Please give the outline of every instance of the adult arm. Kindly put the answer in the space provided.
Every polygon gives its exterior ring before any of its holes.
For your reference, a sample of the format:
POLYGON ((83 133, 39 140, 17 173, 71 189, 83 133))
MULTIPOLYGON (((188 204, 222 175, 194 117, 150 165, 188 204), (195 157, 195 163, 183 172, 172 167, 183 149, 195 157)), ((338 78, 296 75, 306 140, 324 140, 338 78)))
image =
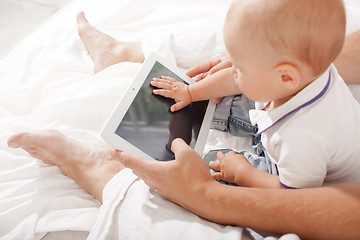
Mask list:
POLYGON ((347 84, 360 84, 360 30, 348 35, 345 40, 344 46, 339 56, 335 59, 334 63, 337 68, 339 73, 347 84))
MULTIPOLYGON (((338 57, 335 59, 334 63, 343 79, 348 84, 360 84, 360 30, 357 31, 346 36, 344 46, 338 57)), ((225 55, 222 55, 201 63, 189 69, 186 74, 191 77, 198 81, 222 69, 231 67, 233 65, 225 55)))
MULTIPOLYGON (((282 234, 289 233, 295 233, 304 239, 355 239, 359 236, 360 232, 359 226, 360 222, 360 183, 350 183, 348 184, 326 187, 292 190, 245 188, 225 186, 216 186, 208 189, 206 195, 208 199, 202 201, 207 203, 206 205, 212 209, 221 209, 221 213, 219 213, 215 216, 210 216, 209 219, 216 222, 226 224, 231 224, 251 227, 255 229, 282 234)), ((206 218, 207 213, 200 212, 199 215, 206 218)), ((209 211, 209 209, 204 208, 203 211, 209 211)))
POLYGON ((355 183, 310 189, 291 190, 246 188, 223 185, 213 180, 207 167, 199 155, 198 155, 181 140, 176 139, 171 146, 177 160, 165 162, 148 161, 134 157, 124 152, 118 152, 117 157, 125 166, 130 168, 152 188, 156 190, 171 201, 208 220, 223 224, 230 224, 249 227, 260 230, 282 234, 289 233, 297 233, 301 238, 318 239, 340 239, 355 238, 360 235, 360 183, 355 183))

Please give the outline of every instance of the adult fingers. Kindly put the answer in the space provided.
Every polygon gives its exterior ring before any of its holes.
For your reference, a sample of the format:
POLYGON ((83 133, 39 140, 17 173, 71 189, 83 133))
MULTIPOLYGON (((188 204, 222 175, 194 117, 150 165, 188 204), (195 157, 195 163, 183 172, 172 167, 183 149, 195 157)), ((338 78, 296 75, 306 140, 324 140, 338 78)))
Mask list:
POLYGON ((206 61, 196 65, 188 70, 187 70, 186 74, 190 77, 194 77, 199 74, 208 72, 210 69, 216 65, 221 62, 221 58, 219 57, 214 59, 206 61))
POLYGON ((231 61, 226 59, 227 60, 220 60, 220 62, 212 67, 209 71, 209 75, 212 74, 216 73, 218 71, 222 70, 226 68, 232 67, 232 65, 233 65, 231 61))
POLYGON ((193 78, 195 82, 201 81, 202 80, 206 77, 208 76, 208 72, 204 73, 201 73, 197 75, 193 78))
POLYGON ((212 100, 214 104, 216 104, 220 103, 223 98, 224 97, 219 97, 221 98, 216 98, 212 100))
POLYGON ((142 177, 157 168, 153 166, 158 162, 147 160, 146 160, 142 158, 134 156, 126 152, 114 150, 113 154, 112 155, 115 159, 119 160, 124 166, 131 169, 140 177, 142 177))
POLYGON ((179 110, 187 106, 187 105, 184 101, 180 101, 172 105, 170 109, 172 113, 173 112, 177 111, 179 110))
POLYGON ((171 146, 171 151, 175 154, 175 158, 178 160, 176 157, 178 155, 179 155, 185 151, 191 150, 193 151, 189 145, 182 139, 181 138, 177 138, 173 140, 171 146))
POLYGON ((117 151, 117 153, 113 156, 117 159, 126 167, 131 169, 135 175, 142 179, 149 187, 155 190, 161 191, 161 194, 165 193, 163 188, 162 190, 164 179, 167 179, 169 177, 165 174, 171 166, 172 162, 167 162, 151 160, 146 160, 142 158, 137 157, 125 152, 121 152, 117 151))

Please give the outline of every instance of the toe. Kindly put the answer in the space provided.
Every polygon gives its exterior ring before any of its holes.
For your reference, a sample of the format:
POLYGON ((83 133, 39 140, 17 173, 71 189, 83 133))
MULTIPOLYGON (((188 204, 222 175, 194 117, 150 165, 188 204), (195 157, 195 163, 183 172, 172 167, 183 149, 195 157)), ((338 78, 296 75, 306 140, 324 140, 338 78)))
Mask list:
POLYGON ((85 16, 84 12, 80 12, 77 14, 77 18, 76 16, 78 24, 85 23, 87 23, 88 22, 86 18, 85 17, 85 16))
POLYGON ((37 139, 36 134, 31 133, 27 132, 23 132, 15 134, 8 139, 8 146, 14 148, 20 148, 18 147, 24 148, 35 147, 39 144, 36 143, 38 142, 37 139))
POLYGON ((21 145, 21 139, 24 134, 27 134, 25 133, 18 133, 13 135, 9 138, 7 143, 9 147, 14 148, 19 148, 21 145))
POLYGON ((57 139, 61 138, 65 138, 65 136, 55 130, 44 130, 37 133, 32 133, 26 132, 18 133, 12 136, 8 139, 8 146, 14 148, 20 148, 18 147, 25 148, 31 147, 36 148, 43 148, 47 146, 50 142, 57 141, 57 139))

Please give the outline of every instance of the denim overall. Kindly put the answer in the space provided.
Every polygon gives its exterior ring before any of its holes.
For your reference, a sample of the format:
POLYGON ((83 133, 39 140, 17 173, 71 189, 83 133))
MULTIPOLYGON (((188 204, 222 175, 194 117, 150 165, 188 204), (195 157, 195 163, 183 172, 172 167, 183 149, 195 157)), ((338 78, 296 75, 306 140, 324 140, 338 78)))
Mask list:
MULTIPOLYGON (((240 137, 248 136, 252 136, 252 145, 256 154, 245 151, 236 152, 245 156, 251 165, 265 172, 277 175, 276 165, 272 163, 265 149, 261 143, 261 135, 255 136, 258 130, 257 126, 253 126, 250 121, 249 114, 249 110, 254 108, 255 103, 244 95, 238 95, 226 97, 217 105, 210 128, 231 133, 232 135, 240 137)), ((233 149, 217 149, 209 151, 204 157, 204 161, 208 164, 211 161, 218 161, 217 156, 217 152, 222 151, 225 155, 233 149)))

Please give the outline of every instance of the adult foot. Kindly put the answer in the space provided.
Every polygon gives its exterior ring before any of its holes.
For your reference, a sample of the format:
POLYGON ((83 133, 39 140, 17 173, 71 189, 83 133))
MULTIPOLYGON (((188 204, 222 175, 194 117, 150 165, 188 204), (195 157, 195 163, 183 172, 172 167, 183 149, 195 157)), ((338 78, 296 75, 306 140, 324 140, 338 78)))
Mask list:
POLYGON ((39 159, 45 163, 58 166, 62 168, 66 168, 68 164, 80 162, 90 154, 90 150, 78 143, 68 138, 59 132, 54 130, 47 130, 34 133, 19 133, 14 135, 9 138, 8 142, 8 146, 14 148, 21 148, 28 152, 32 156, 39 159))
POLYGON ((101 32, 88 23, 83 12, 80 12, 77 16, 78 27, 78 31, 79 35, 85 46, 90 56, 94 62, 94 72, 96 73, 112 65, 122 62, 144 62, 144 56, 142 52, 141 44, 139 43, 120 42, 111 37, 106 34, 101 32))
POLYGON ((28 152, 30 155, 46 163, 58 166, 62 171, 66 175, 74 180, 85 190, 101 201, 102 199, 102 191, 108 181, 117 173, 125 167, 118 161, 113 158, 115 151, 114 149, 103 149, 95 150, 85 146, 78 142, 68 138, 59 132, 54 130, 47 130, 34 133, 19 133, 10 137, 8 141, 8 146, 14 148, 21 148, 28 152))

